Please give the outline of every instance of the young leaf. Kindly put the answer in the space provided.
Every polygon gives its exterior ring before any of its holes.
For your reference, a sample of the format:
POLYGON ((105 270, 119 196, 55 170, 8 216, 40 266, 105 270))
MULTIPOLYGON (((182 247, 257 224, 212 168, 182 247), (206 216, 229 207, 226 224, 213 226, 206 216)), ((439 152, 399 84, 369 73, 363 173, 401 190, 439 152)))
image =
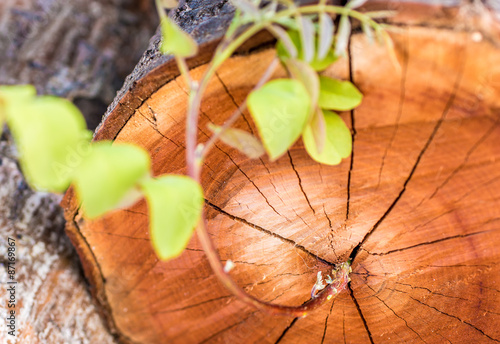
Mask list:
POLYGON ((364 22, 361 23, 362 29, 368 40, 371 45, 374 41, 374 33, 371 27, 368 23, 364 22))
POLYGON ((278 45, 277 49, 278 51, 278 55, 282 57, 287 57, 296 58, 298 53, 297 52, 297 48, 295 44, 291 39, 288 33, 278 25, 272 25, 270 29, 271 33, 278 39, 278 45))
POLYGON ((315 32, 314 25, 310 18, 302 16, 299 18, 301 30, 300 31, 301 43, 303 50, 303 57, 306 62, 310 63, 313 59, 315 55, 315 32))
MULTIPOLYGON (((7 122, 12 132, 20 153, 20 162, 24 173, 30 185, 40 190, 59 192, 65 190, 69 184, 74 170, 82 160, 86 152, 86 148, 90 139, 84 119, 77 107, 67 100, 50 96, 44 96, 10 106, 7 115, 7 122)), ((28 88, 23 91, 25 96, 32 94, 32 90, 28 88)), ((19 99, 28 99, 21 95, 19 99)))
POLYGON ((335 51, 335 55, 338 56, 344 55, 346 51, 348 44, 351 31, 351 26, 349 18, 347 16, 343 15, 340 20, 336 38, 335 51))
POLYGON ((198 51, 198 47, 194 39, 185 32, 173 22, 170 18, 163 16, 161 19, 162 42, 160 47, 160 51, 164 54, 172 54, 179 57, 183 57, 187 58, 196 55, 198 51))
POLYGON ((336 113, 328 111, 323 111, 326 130, 326 140, 322 151, 320 151, 316 143, 314 130, 311 125, 307 125, 303 134, 303 140, 307 151, 314 160, 323 164, 332 165, 336 165, 340 163, 342 159, 347 157, 351 154, 352 148, 352 142, 351 133, 341 118, 336 113))
MULTIPOLYGON (((97 217, 117 207, 128 196, 137 195, 136 188, 140 180, 148 176, 150 172, 150 159, 148 153, 141 148, 134 145, 104 141, 92 144, 91 151, 87 157, 76 171, 74 181, 75 187, 83 208, 85 215, 91 218, 97 217)), ((129 205, 138 200, 138 197, 128 197, 127 202, 129 205)))
POLYGON ((361 103, 362 95, 360 91, 349 81, 341 81, 324 76, 320 76, 320 92, 318 104, 321 108, 344 111, 350 110, 356 107, 361 103))
POLYGON ((326 139, 326 123, 324 115, 321 109, 317 108, 311 121, 309 125, 311 129, 315 142, 318 153, 321 154, 324 148, 326 139))
POLYGON ((22 103, 26 103, 24 102, 32 100, 36 95, 36 90, 34 86, 30 85, 11 85, 13 86, 5 85, 0 85, 0 106, 5 106, 9 104, 22 103))
MULTIPOLYGON (((325 69, 333 63, 337 58, 334 54, 333 49, 330 49, 327 54, 325 58, 319 59, 316 55, 313 59, 309 64, 313 69, 317 71, 321 71, 325 69)), ((300 37, 298 31, 294 30, 289 30, 288 33, 290 39, 293 43, 299 52, 298 57, 301 60, 305 60, 300 37)), ((276 47, 278 57, 283 61, 288 58, 293 57, 289 54, 284 42, 280 39, 277 44, 276 47)))
POLYGON ((241 10, 244 15, 250 15, 250 16, 255 18, 259 16, 259 12, 258 7, 251 2, 247 0, 231 0, 231 2, 235 8, 241 10))
POLYGON ((321 60, 325 58, 331 49, 333 40, 334 26, 332 18, 326 13, 322 13, 320 16, 320 22, 318 44, 317 55, 317 59, 321 60))
POLYGON ((302 61, 295 59, 289 59, 284 62, 287 68, 293 78, 301 82, 305 87, 310 96, 311 101, 310 112, 310 116, 314 110, 315 111, 318 102, 319 94, 319 79, 318 75, 312 67, 308 64, 302 61))
POLYGON ((257 127, 264 146, 271 159, 274 160, 278 158, 287 151, 290 146, 296 141, 303 129, 308 119, 311 103, 310 97, 307 91, 301 82, 291 79, 277 79, 267 83, 259 89, 251 92, 248 98, 248 107, 257 127))
POLYGON ((363 5, 367 0, 352 0, 348 2, 345 7, 348 8, 352 9, 357 8, 363 5))
POLYGON ((145 194, 149 209, 150 217, 150 234, 152 241, 152 245, 156 253, 161 260, 166 260, 174 258, 180 255, 185 248, 196 226, 200 219, 204 202, 203 191, 200 185, 192 179, 186 176, 174 175, 167 175, 154 179, 148 179, 142 183, 142 187, 145 194))
MULTIPOLYGON (((264 148, 259 140, 248 132, 239 129, 233 128, 228 128, 222 132, 220 136, 220 140, 226 144, 238 150, 250 158, 255 159, 261 157, 265 152, 264 148)), ((208 124, 209 128, 213 133, 217 133, 221 131, 221 127, 213 124, 208 124)))

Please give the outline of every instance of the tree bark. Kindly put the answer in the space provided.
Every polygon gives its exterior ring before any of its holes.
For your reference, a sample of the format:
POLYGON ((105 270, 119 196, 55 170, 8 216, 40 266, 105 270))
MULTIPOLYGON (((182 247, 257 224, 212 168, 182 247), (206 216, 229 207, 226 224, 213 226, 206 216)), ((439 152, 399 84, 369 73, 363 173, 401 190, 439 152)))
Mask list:
MULTIPOLYGON (((250 293, 265 300, 296 306, 307 301, 318 270, 328 275, 335 264, 351 258, 353 271, 349 288, 331 303, 303 318, 276 317, 256 311, 235 299, 215 278, 195 236, 179 259, 159 263, 149 244, 147 208, 144 201, 94 221, 83 218, 71 189, 64 199, 68 233, 79 253, 88 277, 114 331, 127 343, 261 342, 266 343, 345 343, 420 342, 488 343, 500 341, 499 319, 500 281, 499 224, 500 192, 500 72, 499 27, 494 10, 478 2, 442 5, 369 1, 365 9, 397 8, 398 14, 389 20, 399 30, 392 34, 400 67, 394 65, 386 48, 369 43, 360 33, 352 36, 348 58, 338 62, 325 74, 354 81, 364 95, 362 106, 342 115, 353 131, 353 155, 336 167, 320 165, 309 158, 300 141, 274 163, 266 158, 252 160, 219 142, 207 158, 202 177, 209 231, 223 260, 230 259, 236 264, 231 276, 250 293)), ((95 137, 139 144, 151 153, 154 174, 185 173, 184 124, 188 91, 171 58, 158 55, 158 37, 108 112, 95 137)), ((202 141, 208 138, 207 123, 220 124, 237 108, 275 55, 267 36, 259 36, 222 67, 210 85, 202 106, 199 134, 202 141)), ((227 5, 197 8, 194 1, 177 16, 202 45, 201 54, 190 61, 192 75, 196 80, 202 73, 218 38, 230 15, 227 5), (219 18, 205 17, 194 25, 187 18, 208 8, 219 18)), ((247 112, 235 126, 256 133, 247 112)), ((274 77, 286 75, 280 69, 274 77)))
POLYGON ((16 84, 25 83, 35 85, 39 94, 51 94, 71 99, 82 109, 91 128, 95 129, 107 107, 113 99, 116 91, 142 55, 158 22, 154 7, 143 0, 74 0, 70 1, 52 0, 5 0, 0 3, 0 84, 16 84))
MULTIPOLYGON (((0 4, 0 84, 34 83, 39 94, 52 94, 72 99, 83 110, 90 127, 96 126, 126 75, 131 71, 146 47, 156 25, 156 15, 153 8, 142 8, 146 3, 142 1, 75 0, 71 1, 36 0, 13 1, 3 0, 0 4)), ((2 284, 0 291, 1 343, 116 343, 114 337, 109 333, 92 300, 74 249, 65 234, 63 213, 58 204, 62 196, 31 191, 20 172, 17 152, 9 134, 6 130, 0 137, 0 277, 2 284), (15 284, 10 284, 8 250, 10 239, 16 242, 15 284), (16 336, 10 336, 7 317, 13 309, 16 313, 16 336), (8 308, 10 293, 8 287, 15 285, 16 308, 8 308)))

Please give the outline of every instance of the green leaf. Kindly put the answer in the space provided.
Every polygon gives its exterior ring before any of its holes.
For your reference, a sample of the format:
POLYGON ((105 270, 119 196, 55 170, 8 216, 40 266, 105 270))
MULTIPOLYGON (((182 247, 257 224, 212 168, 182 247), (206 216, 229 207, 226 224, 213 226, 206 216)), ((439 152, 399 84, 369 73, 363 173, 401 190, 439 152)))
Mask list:
POLYGON ((349 40, 351 33, 351 25, 349 17, 347 15, 343 15, 340 20, 338 29, 336 37, 335 50, 334 54, 337 56, 345 55, 346 53, 349 40))
POLYGON ((323 111, 326 129, 326 141, 324 142, 324 146, 321 152, 319 150, 314 135, 313 129, 311 125, 307 125, 303 133, 303 140, 307 151, 314 160, 321 163, 329 165, 336 165, 340 163, 342 159, 347 157, 351 154, 352 148, 352 140, 350 131, 340 117, 336 113, 329 111, 323 111))
POLYGON ((326 57, 332 46, 334 30, 334 24, 332 19, 329 15, 325 13, 320 13, 319 28, 318 43, 317 56, 319 59, 323 59, 326 57))
POLYGON ((150 233, 153 247, 156 253, 161 260, 166 260, 174 258, 180 255, 189 241, 196 226, 200 219, 204 201, 202 188, 197 182, 187 176, 173 175, 167 175, 156 179, 149 179, 143 182, 142 185, 148 204, 150 215, 150 233))
POLYGON ((288 59, 284 62, 287 68, 293 78, 301 82, 305 87, 310 96, 311 101, 310 112, 310 116, 312 113, 316 109, 319 97, 319 91, 320 87, 318 74, 315 71, 310 65, 305 62, 295 59, 288 59))
POLYGON ((30 102, 35 98, 36 94, 36 90, 34 86, 30 85, 18 85, 8 86, 0 86, 0 125, 5 121, 7 117, 16 115, 15 106, 23 106, 30 102))
MULTIPOLYGON (((12 132, 20 153, 20 160, 23 171, 29 183, 36 189, 56 192, 65 190, 69 184, 75 170, 79 165, 87 152, 88 143, 91 137, 86 129, 86 124, 78 108, 68 101, 60 98, 45 95, 23 103, 18 103, 9 110, 7 122, 12 132)), ((23 91, 27 98, 31 93, 29 88, 23 91)), ((19 98, 25 99, 23 95, 19 98)))
POLYGON ((312 131, 318 153, 322 153, 325 145, 326 139, 326 124, 325 117, 321 109, 317 108, 311 121, 309 125, 312 131))
MULTIPOLYGON (((228 128, 223 131, 219 137, 221 141, 230 146, 238 150, 250 158, 255 159, 261 157, 265 152, 265 150, 261 143, 256 137, 245 131, 239 129, 233 128, 228 128)), ((207 125, 213 133, 218 133, 223 129, 219 126, 211 124, 207 125)))
POLYGON ((307 91, 301 82, 293 79, 277 79, 269 82, 260 88, 250 93, 248 97, 248 107, 257 127, 264 146, 271 160, 275 160, 285 153, 288 149, 299 137, 308 119, 311 103, 310 97, 307 91))
POLYGON ((198 46, 192 37, 185 32, 176 24, 169 18, 164 15, 161 19, 162 42, 160 47, 160 51, 164 54, 172 54, 179 57, 191 57, 197 54, 198 50, 198 46))
MULTIPOLYGON (((314 70, 318 71, 322 71, 335 62, 337 58, 334 54, 334 50, 330 47, 325 57, 321 59, 319 59, 316 54, 309 64, 314 70)), ((295 29, 287 31, 291 41, 292 41, 296 48, 300 52, 298 56, 300 60, 305 61, 304 53, 301 42, 300 34, 295 29)), ((289 54, 285 44, 279 39, 276 48, 278 57, 283 61, 291 57, 289 54)))
POLYGON ((148 153, 140 147, 134 145, 121 143, 112 143, 107 141, 93 143, 89 154, 75 173, 74 184, 85 214, 90 218, 95 218, 119 206, 123 199, 129 197, 126 203, 130 204, 138 200, 138 196, 136 188, 140 180, 148 176, 150 172, 150 159, 148 153))
POLYGON ((319 104, 320 108, 344 111, 353 109, 361 103, 362 95, 360 91, 349 81, 342 81, 323 76, 320 76, 320 87, 319 104))

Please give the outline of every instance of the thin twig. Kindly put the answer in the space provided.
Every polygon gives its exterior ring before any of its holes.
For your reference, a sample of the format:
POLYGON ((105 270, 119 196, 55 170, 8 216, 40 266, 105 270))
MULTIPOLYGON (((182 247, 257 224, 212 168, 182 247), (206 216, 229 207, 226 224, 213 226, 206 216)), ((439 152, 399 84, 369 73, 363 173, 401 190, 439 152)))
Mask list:
MULTIPOLYGON (((206 157, 213 145, 220 137, 224 131, 231 127, 241 115, 245 109, 247 104, 246 98, 238 108, 221 127, 217 132, 213 134, 203 147, 201 154, 202 158, 206 157)), ((275 69, 279 63, 279 59, 275 58, 270 64, 259 81, 256 85, 251 92, 255 91, 264 85, 271 77, 275 69)))

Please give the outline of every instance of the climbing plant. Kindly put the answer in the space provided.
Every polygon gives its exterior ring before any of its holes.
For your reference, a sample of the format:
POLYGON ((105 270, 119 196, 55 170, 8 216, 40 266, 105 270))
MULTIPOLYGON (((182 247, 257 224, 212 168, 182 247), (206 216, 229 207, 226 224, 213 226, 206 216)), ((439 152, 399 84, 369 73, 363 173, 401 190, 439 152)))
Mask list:
POLYGON ((272 162, 281 157, 301 137, 310 157, 321 164, 336 165, 351 154, 352 142, 350 130, 336 111, 347 111, 359 106, 363 96, 352 83, 327 77, 321 73, 338 60, 346 56, 351 32, 351 19, 357 20, 368 39, 376 39, 391 46, 392 42, 383 25, 373 19, 388 14, 379 12, 363 13, 355 10, 365 0, 352 0, 344 7, 329 5, 323 0, 317 4, 300 7, 290 0, 231 0, 236 10, 232 21, 201 78, 197 81, 192 78, 186 60, 198 53, 198 44, 167 15, 167 11, 176 7, 178 2, 156 0, 161 26, 162 41, 160 51, 174 56, 181 74, 190 89, 186 116, 186 149, 187 175, 152 175, 150 158, 147 152, 135 145, 105 141, 90 143, 91 133, 87 131, 83 117, 75 106, 67 100, 49 96, 37 96, 33 86, 0 86, 0 121, 8 125, 17 144, 23 171, 30 185, 38 190, 62 192, 70 185, 74 186, 84 214, 89 218, 99 217, 114 209, 128 207, 144 196, 149 208, 151 242, 155 252, 162 261, 172 259, 182 254, 195 229, 217 278, 241 300, 271 313, 302 316, 329 300, 344 288, 349 280, 350 262, 341 263, 324 282, 320 272, 311 292, 311 300, 297 307, 266 303, 246 293, 230 278, 231 262, 222 264, 207 231, 203 215, 204 195, 200 180, 204 158, 218 139, 254 159, 266 154, 272 162), (246 41, 261 30, 266 30, 276 38, 276 56, 244 101, 222 126, 210 125, 211 136, 205 143, 198 140, 197 131, 201 102, 209 82, 217 70, 246 41), (247 107, 258 132, 258 137, 232 126, 247 107), (279 64, 287 70, 288 78, 271 79, 279 64))

